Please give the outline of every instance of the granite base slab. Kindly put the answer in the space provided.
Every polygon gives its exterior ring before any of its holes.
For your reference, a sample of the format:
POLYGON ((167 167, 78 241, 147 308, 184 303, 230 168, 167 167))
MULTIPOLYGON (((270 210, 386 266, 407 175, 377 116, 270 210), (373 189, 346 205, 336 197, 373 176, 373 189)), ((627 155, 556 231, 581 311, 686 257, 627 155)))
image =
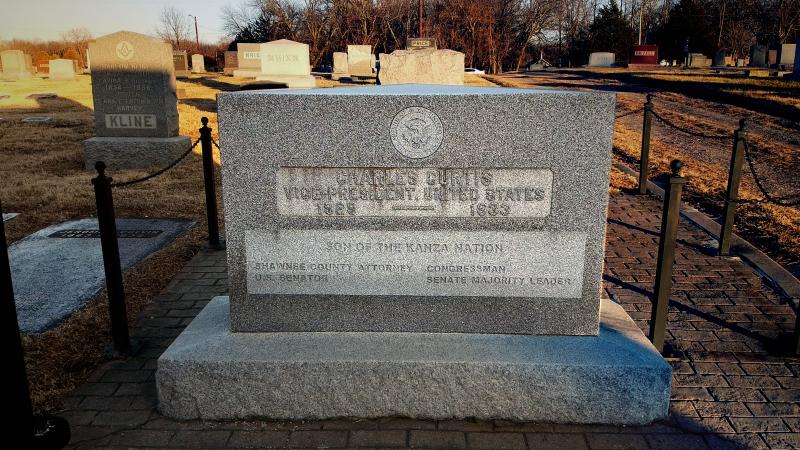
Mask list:
POLYGON ((171 163, 188 150, 191 144, 189 136, 177 136, 168 138, 148 137, 94 137, 83 141, 84 158, 85 168, 92 171, 96 161, 104 161, 109 170, 126 169, 133 169, 157 167, 163 167, 171 163))
POLYGON ((230 333, 228 297, 215 297, 159 358, 156 377, 160 412, 175 419, 245 419, 249 418, 318 419, 342 417, 372 418, 394 416, 433 419, 466 418, 573 423, 645 424, 667 416, 671 383, 671 368, 620 306, 608 300, 602 300, 600 333, 596 336, 544 336, 437 333, 230 333))

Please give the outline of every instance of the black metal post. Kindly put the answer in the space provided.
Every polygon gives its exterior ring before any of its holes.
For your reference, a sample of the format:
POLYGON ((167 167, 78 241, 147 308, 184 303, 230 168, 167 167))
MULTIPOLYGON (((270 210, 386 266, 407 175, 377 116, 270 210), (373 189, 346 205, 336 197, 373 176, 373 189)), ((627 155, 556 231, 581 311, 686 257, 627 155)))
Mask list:
POLYGON ((101 243, 108 294, 112 336, 115 350, 122 354, 130 354, 132 349, 129 336, 127 315, 121 269, 111 185, 113 179, 105 175, 106 166, 104 162, 99 161, 94 164, 99 176, 91 180, 94 186, 101 243))
MULTIPOLYGON (((27 377, 24 355, 18 322, 10 268, 4 224, 1 218, 0 219, 0 296, 2 322, 0 334, 5 350, 5 371, 7 378, 4 406, 4 415, 7 419, 6 429, 9 433, 6 440, 23 448, 61 448, 66 445, 70 437, 69 424, 63 419, 55 417, 34 417, 27 377)), ((0 205, 0 216, 2 215, 2 205, 0 205)))
POLYGON ((652 100, 652 96, 648 93, 644 107, 641 150, 640 159, 639 182, 638 191, 641 196, 647 194, 647 182, 649 175, 649 155, 653 105, 652 100))
POLYGON ((205 194, 207 214, 209 246, 215 249, 221 249, 218 222, 218 216, 214 175, 214 166, 211 131, 213 130, 207 126, 208 120, 205 116, 201 120, 203 126, 200 130, 202 153, 203 170, 205 189, 205 194))
POLYGON ((0 230, 2 234, 2 248, 0 248, 0 295, 2 295, 3 321, 2 329, 4 342, 8 352, 6 359, 8 366, 5 372, 10 378, 7 392, 8 398, 6 416, 10 421, 8 430, 20 437, 20 442, 24 442, 32 436, 34 431, 33 413, 18 322, 6 242, 4 224, 0 218, 0 230))
POLYGON ((746 135, 746 120, 741 118, 739 127, 734 133, 734 141, 730 166, 723 216, 719 241, 718 256, 726 256, 730 255, 731 236, 734 224, 736 207, 738 203, 738 194, 741 178, 742 168, 744 157, 744 150, 746 135))
POLYGON ((800 355, 800 309, 796 313, 796 321, 792 340, 791 349, 792 354, 796 355, 800 355))
POLYGON ((670 165, 672 173, 666 188, 660 234, 655 285, 655 298, 652 307, 650 325, 650 340, 659 352, 663 351, 668 309, 672 280, 672 273, 675 257, 675 244, 680 214, 681 194, 683 186, 686 182, 681 173, 683 163, 678 160, 673 160, 670 165))

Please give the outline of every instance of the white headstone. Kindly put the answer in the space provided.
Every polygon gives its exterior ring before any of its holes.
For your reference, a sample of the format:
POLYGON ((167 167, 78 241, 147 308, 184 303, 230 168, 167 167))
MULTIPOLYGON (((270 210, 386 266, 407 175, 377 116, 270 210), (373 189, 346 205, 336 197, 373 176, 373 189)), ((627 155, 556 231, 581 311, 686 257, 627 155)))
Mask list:
POLYGON ((369 45, 347 45, 347 60, 350 74, 354 76, 365 76, 369 77, 374 76, 372 64, 372 47, 369 45))
POLYGON ((333 52, 333 64, 332 79, 337 80, 343 76, 349 76, 348 54, 344 52, 333 52))
POLYGON ((7 79, 22 79, 31 77, 33 73, 32 65, 30 62, 30 57, 20 50, 6 50, 1 52, 0 53, 0 66, 2 66, 2 72, 0 72, 0 78, 7 79))
POLYGON ((260 45, 261 59, 261 74, 256 76, 256 80, 285 84, 289 88, 300 88, 315 87, 316 83, 313 76, 311 76, 310 66, 309 45, 302 43, 284 39, 265 43, 260 45))
POLYGON ((204 73, 206 72, 204 64, 204 56, 201 54, 192 54, 192 65, 191 69, 192 73, 204 73))
POLYGON ((589 60, 588 67, 610 67, 614 66, 615 60, 615 54, 610 52, 595 52, 590 54, 589 60))
POLYGON ((75 78, 75 65, 73 60, 69 59, 57 59, 49 61, 49 79, 53 81, 74 80, 75 78))

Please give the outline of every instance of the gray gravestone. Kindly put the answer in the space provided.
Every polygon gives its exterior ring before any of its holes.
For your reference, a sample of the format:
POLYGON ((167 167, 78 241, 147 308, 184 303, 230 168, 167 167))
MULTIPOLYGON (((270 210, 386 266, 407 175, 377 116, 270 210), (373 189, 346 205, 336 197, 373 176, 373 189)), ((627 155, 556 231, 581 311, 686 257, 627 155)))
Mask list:
POLYGON ((157 377, 161 412, 177 418, 229 419, 260 416, 288 418, 360 417, 493 418, 579 422, 645 423, 667 415, 670 387, 670 368, 622 309, 608 300, 600 301, 611 147, 615 102, 612 94, 430 85, 409 85, 224 94, 218 96, 230 298, 215 299, 159 359, 157 377))
POLYGON ((0 67, 2 67, 2 71, 0 73, 0 79, 12 80, 30 78, 33 74, 33 70, 30 61, 30 57, 20 50, 6 50, 0 52, 0 67))
POLYGON ((717 67, 725 67, 726 65, 726 56, 725 51, 718 51, 713 54, 712 62, 712 66, 717 67))
POLYGON ((223 72, 225 75, 232 76, 234 71, 238 68, 238 51, 226 51, 224 54, 224 67, 223 72))
POLYGON ((588 67, 597 67, 601 68, 608 67, 613 67, 615 63, 615 54, 610 52, 595 52, 590 54, 589 58, 588 67))
POLYGON ((237 48, 238 68, 232 72, 234 77, 253 78, 261 74, 261 43, 238 43, 237 48))
POLYGON ((748 66, 752 67, 767 67, 767 46, 763 45, 755 45, 751 47, 750 61, 748 66))
POLYGON ((167 165, 187 150, 190 145, 189 137, 178 136, 179 128, 173 54, 171 46, 159 40, 137 33, 122 31, 98 38, 88 46, 92 61, 92 89, 94 104, 96 137, 84 141, 84 157, 87 168, 91 168, 96 161, 103 160, 111 169, 128 168, 138 168, 167 165))
POLYGON ((188 78, 190 73, 188 63, 188 58, 187 51, 183 50, 173 50, 173 61, 175 73, 176 78, 188 78))

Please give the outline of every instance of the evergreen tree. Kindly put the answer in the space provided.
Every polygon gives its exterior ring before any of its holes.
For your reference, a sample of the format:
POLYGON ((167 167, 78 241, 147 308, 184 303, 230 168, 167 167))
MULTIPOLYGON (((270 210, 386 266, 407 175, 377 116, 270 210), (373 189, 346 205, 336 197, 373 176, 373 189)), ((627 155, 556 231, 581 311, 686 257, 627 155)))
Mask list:
POLYGON ((627 63, 634 41, 635 32, 623 15, 615 0, 611 0, 610 4, 602 6, 595 20, 589 28, 589 47, 591 52, 611 52, 615 53, 617 63, 627 63))
POLYGON ((717 49, 718 38, 710 28, 710 18, 702 4, 696 0, 682 0, 670 11, 668 20, 656 34, 656 39, 662 58, 669 59, 684 60, 684 42, 688 39, 690 53, 702 53, 710 57, 717 49))

